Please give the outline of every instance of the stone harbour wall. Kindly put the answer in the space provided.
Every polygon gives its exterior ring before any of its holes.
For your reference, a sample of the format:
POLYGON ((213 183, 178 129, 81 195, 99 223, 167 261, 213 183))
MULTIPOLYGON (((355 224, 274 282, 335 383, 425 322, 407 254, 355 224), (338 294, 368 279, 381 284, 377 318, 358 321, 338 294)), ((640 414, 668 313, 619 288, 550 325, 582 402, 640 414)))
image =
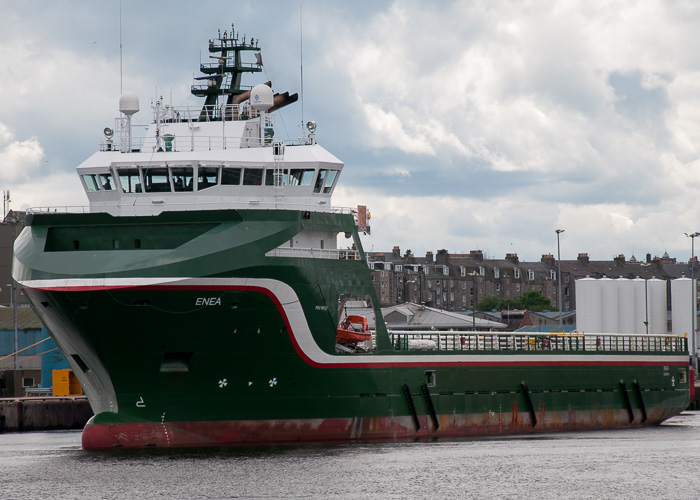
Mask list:
POLYGON ((32 397, 0 399, 0 432, 9 431, 30 431, 68 429, 82 429, 93 413, 85 396, 75 396, 73 397, 32 397))

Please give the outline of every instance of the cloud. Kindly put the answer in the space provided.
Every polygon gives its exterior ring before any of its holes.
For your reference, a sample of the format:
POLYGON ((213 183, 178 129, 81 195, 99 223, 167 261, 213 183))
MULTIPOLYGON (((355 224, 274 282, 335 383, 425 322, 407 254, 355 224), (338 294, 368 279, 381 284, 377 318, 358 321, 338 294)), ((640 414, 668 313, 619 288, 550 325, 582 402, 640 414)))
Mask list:
POLYGON ((17 140, 13 131, 6 125, 0 123, 0 172, 0 182, 4 183, 25 182, 29 181, 39 170, 44 156, 44 152, 36 137, 32 137, 26 140, 17 140))
POLYGON ((12 191, 12 208, 22 210, 39 207, 76 207, 87 206, 87 199, 77 174, 73 172, 48 172, 43 175, 33 177, 30 182, 15 185, 12 191))
MULTIPOLYGON (((700 59, 691 48, 700 44, 700 8, 691 3, 647 2, 492 2, 448 1, 437 4, 410 0, 349 4, 303 0, 305 117, 319 122, 319 143, 347 163, 334 204, 349 205, 366 202, 372 210, 374 231, 367 244, 386 250, 397 244, 419 251, 444 247, 454 251, 482 248, 497 256, 513 251, 533 260, 554 247, 553 229, 566 228, 561 244, 564 255, 585 251, 605 259, 618 253, 689 253, 683 232, 697 229, 700 147, 700 59)), ((94 151, 104 127, 113 126, 119 92, 118 27, 116 5, 73 8, 24 2, 5 9, 0 23, 5 43, 0 46, 0 106, 4 127, 0 127, 0 152, 23 161, 21 169, 16 161, 0 175, 16 202, 26 195, 26 204, 73 203, 60 197, 46 180, 51 179, 83 203, 74 167, 94 151)), ((134 119, 142 124, 149 120, 148 99, 158 95, 197 106, 199 100, 187 98, 192 75, 207 58, 206 41, 218 28, 226 29, 231 20, 209 19, 194 7, 175 0, 168 13, 174 24, 188 23, 192 30, 154 30, 148 20, 162 14, 159 5, 124 3, 124 88, 138 93, 142 110, 134 119)), ((299 92, 299 8, 280 1, 263 16, 256 4, 242 2, 235 19, 237 29, 260 38, 266 67, 258 81, 271 78, 277 90, 299 92)), ((288 117, 277 126, 287 135, 297 135, 302 103, 284 110, 288 117)), ((211 10, 226 11, 228 3, 214 0, 211 10)))

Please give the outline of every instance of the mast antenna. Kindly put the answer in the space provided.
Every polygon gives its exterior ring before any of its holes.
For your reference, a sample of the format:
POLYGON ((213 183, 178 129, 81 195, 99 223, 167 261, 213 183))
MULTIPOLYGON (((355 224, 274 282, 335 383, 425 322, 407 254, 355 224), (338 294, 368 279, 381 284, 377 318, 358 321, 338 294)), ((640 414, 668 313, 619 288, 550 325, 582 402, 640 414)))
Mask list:
POLYGON ((304 118, 304 89, 303 66, 303 32, 302 11, 302 7, 300 4, 300 75, 301 83, 300 81, 301 107, 301 123, 302 137, 305 137, 304 118))
POLYGON ((119 5, 119 38, 120 60, 120 96, 123 92, 123 56, 122 33, 122 4, 121 0, 120 0, 119 5))

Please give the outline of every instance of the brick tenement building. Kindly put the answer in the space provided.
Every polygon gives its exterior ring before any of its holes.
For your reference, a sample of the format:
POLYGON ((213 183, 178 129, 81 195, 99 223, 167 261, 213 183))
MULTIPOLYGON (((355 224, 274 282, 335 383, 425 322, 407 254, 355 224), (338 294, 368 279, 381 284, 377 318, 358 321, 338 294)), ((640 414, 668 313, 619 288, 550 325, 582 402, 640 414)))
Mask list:
MULTIPOLYGON (((481 250, 473 250, 466 254, 451 254, 445 249, 426 253, 425 257, 417 257, 408 250, 402 254, 399 247, 394 247, 391 252, 369 252, 367 256, 378 298, 383 307, 407 302, 422 303, 428 306, 452 311, 472 310, 478 302, 487 296, 514 298, 529 290, 537 290, 550 300, 554 308, 558 308, 557 277, 557 260, 552 254, 543 254, 538 262, 522 262, 515 253, 505 255, 503 259, 486 258, 481 250)), ((678 263, 667 255, 652 258, 648 253, 644 261, 638 261, 634 256, 627 260, 622 254, 608 261, 591 261, 587 253, 579 253, 577 260, 561 260, 562 310, 566 311, 575 310, 575 280, 586 277, 599 278, 655 278, 667 280, 690 275, 690 263, 678 263)), ((695 263, 695 276, 700 276, 696 258, 695 263)))

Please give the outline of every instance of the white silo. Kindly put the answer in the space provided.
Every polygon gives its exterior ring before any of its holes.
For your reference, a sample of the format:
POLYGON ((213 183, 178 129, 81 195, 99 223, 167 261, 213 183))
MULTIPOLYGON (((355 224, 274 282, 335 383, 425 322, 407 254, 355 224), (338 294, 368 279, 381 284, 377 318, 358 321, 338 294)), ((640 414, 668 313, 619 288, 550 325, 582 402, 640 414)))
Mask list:
POLYGON ((645 286, 647 280, 640 278, 636 278, 632 280, 634 288, 635 312, 634 333, 646 333, 648 329, 644 322, 648 320, 648 300, 647 289, 645 286))
POLYGON ((692 318, 692 310, 693 306, 692 297, 692 287, 690 278, 680 278, 671 281, 672 325, 672 334, 682 336, 687 334, 689 339, 691 338, 691 333, 693 329, 692 318))
POLYGON ((667 304, 666 281, 654 278, 647 280, 649 300, 649 334, 666 334, 668 329, 667 326, 667 304))
POLYGON ((628 279, 621 278, 617 280, 618 301, 619 313, 618 311, 619 333, 635 333, 636 326, 636 313, 635 290, 635 285, 633 281, 628 279))
POLYGON ((577 331, 584 332, 598 333, 602 331, 601 311, 601 292, 598 280, 589 277, 575 280, 576 298, 576 311, 577 331))
POLYGON ((604 278, 599 281, 601 289, 601 305, 602 333, 618 333, 619 329, 618 313, 618 302, 617 281, 609 278, 604 278))

